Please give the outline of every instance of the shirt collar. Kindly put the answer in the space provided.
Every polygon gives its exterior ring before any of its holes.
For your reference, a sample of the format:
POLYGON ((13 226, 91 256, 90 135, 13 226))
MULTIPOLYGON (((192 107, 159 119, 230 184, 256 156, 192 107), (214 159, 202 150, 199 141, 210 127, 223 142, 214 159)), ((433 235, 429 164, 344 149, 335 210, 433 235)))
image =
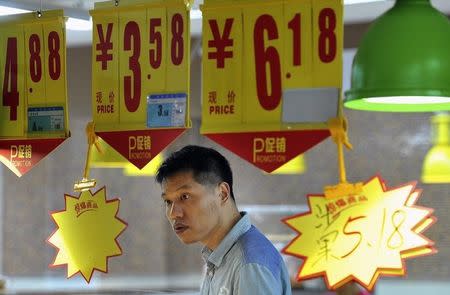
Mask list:
POLYGON ((241 218, 233 227, 228 233, 215 250, 211 250, 205 246, 202 250, 202 254, 203 258, 207 263, 211 263, 218 267, 219 267, 221 263, 223 258, 240 237, 245 233, 251 228, 250 218, 246 212, 241 212, 241 218))

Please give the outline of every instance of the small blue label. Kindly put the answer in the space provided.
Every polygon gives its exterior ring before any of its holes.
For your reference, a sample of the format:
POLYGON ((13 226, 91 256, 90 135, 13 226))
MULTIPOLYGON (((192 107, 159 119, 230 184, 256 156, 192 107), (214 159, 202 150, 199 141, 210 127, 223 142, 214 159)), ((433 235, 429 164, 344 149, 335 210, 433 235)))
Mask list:
POLYGON ((181 127, 185 126, 186 116, 186 103, 187 97, 186 93, 166 93, 162 94, 152 94, 147 97, 147 127, 181 127))
POLYGON ((60 131, 64 131, 64 107, 32 107, 27 110, 28 117, 28 132, 39 132, 60 131))

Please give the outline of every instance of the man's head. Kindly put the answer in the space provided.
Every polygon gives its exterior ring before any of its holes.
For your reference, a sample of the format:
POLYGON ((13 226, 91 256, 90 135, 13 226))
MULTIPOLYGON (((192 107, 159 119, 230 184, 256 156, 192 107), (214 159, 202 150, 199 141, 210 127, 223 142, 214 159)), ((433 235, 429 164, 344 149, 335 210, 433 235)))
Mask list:
POLYGON ((157 182, 161 184, 163 190, 162 197, 166 206, 166 215, 179 238, 186 243, 201 242, 206 245, 213 246, 217 242, 215 237, 224 225, 228 223, 230 218, 237 214, 232 187, 233 182, 231 169, 229 163, 220 153, 213 149, 190 145, 170 155, 162 164, 158 170, 156 177, 157 182))
POLYGON ((158 170, 156 177, 156 181, 161 184, 168 178, 180 172, 191 172, 196 182, 206 186, 213 186, 218 184, 221 182, 225 182, 229 185, 231 198, 234 200, 234 196, 232 188, 233 182, 232 172, 228 161, 225 157, 215 150, 211 148, 207 148, 193 145, 188 145, 170 155, 161 165, 158 170))

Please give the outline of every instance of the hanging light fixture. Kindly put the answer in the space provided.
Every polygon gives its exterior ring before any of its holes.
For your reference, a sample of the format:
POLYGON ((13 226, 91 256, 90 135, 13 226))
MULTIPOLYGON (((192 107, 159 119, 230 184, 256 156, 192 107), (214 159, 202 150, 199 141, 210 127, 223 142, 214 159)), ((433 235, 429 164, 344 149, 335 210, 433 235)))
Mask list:
POLYGON ((372 111, 399 112, 417 112, 450 110, 450 22, 448 18, 433 7, 429 0, 397 0, 393 7, 374 22, 362 40, 353 62, 351 82, 351 89, 346 92, 345 106, 354 109, 372 111))
POLYGON ((450 183, 450 142, 449 137, 450 127, 450 115, 447 113, 442 113, 432 117, 433 139, 434 145, 427 154, 424 160, 422 172, 422 182, 427 183, 450 183))

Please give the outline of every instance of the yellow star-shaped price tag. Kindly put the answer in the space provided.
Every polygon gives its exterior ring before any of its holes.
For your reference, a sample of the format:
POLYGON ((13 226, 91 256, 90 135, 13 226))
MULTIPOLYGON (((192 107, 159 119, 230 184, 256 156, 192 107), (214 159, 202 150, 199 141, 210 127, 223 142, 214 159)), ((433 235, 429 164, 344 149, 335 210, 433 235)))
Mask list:
POLYGON ((64 210, 52 213, 51 215, 58 228, 49 238, 48 242, 59 250, 54 261, 50 266, 59 266, 67 264, 67 277, 70 278, 79 272, 89 284, 94 270, 107 272, 108 262, 109 257, 122 255, 122 251, 116 239, 125 229, 127 224, 117 216, 119 208, 120 199, 106 200, 106 189, 104 187, 93 194, 89 190, 81 192, 78 198, 69 195, 65 195, 65 199, 66 205, 64 210))
POLYGON ((404 259, 434 253, 433 242, 421 234, 436 220, 432 215, 432 209, 415 205, 421 191, 415 189, 415 183, 408 183, 393 189, 386 189, 385 185, 381 178, 376 176, 364 184, 362 193, 328 200, 324 195, 312 195, 308 196, 310 212, 286 218, 282 221, 300 234, 283 249, 284 253, 305 259, 297 277, 300 280, 323 276, 329 289, 335 289, 352 280, 356 281, 370 291, 380 274, 400 276, 405 273, 404 259))

